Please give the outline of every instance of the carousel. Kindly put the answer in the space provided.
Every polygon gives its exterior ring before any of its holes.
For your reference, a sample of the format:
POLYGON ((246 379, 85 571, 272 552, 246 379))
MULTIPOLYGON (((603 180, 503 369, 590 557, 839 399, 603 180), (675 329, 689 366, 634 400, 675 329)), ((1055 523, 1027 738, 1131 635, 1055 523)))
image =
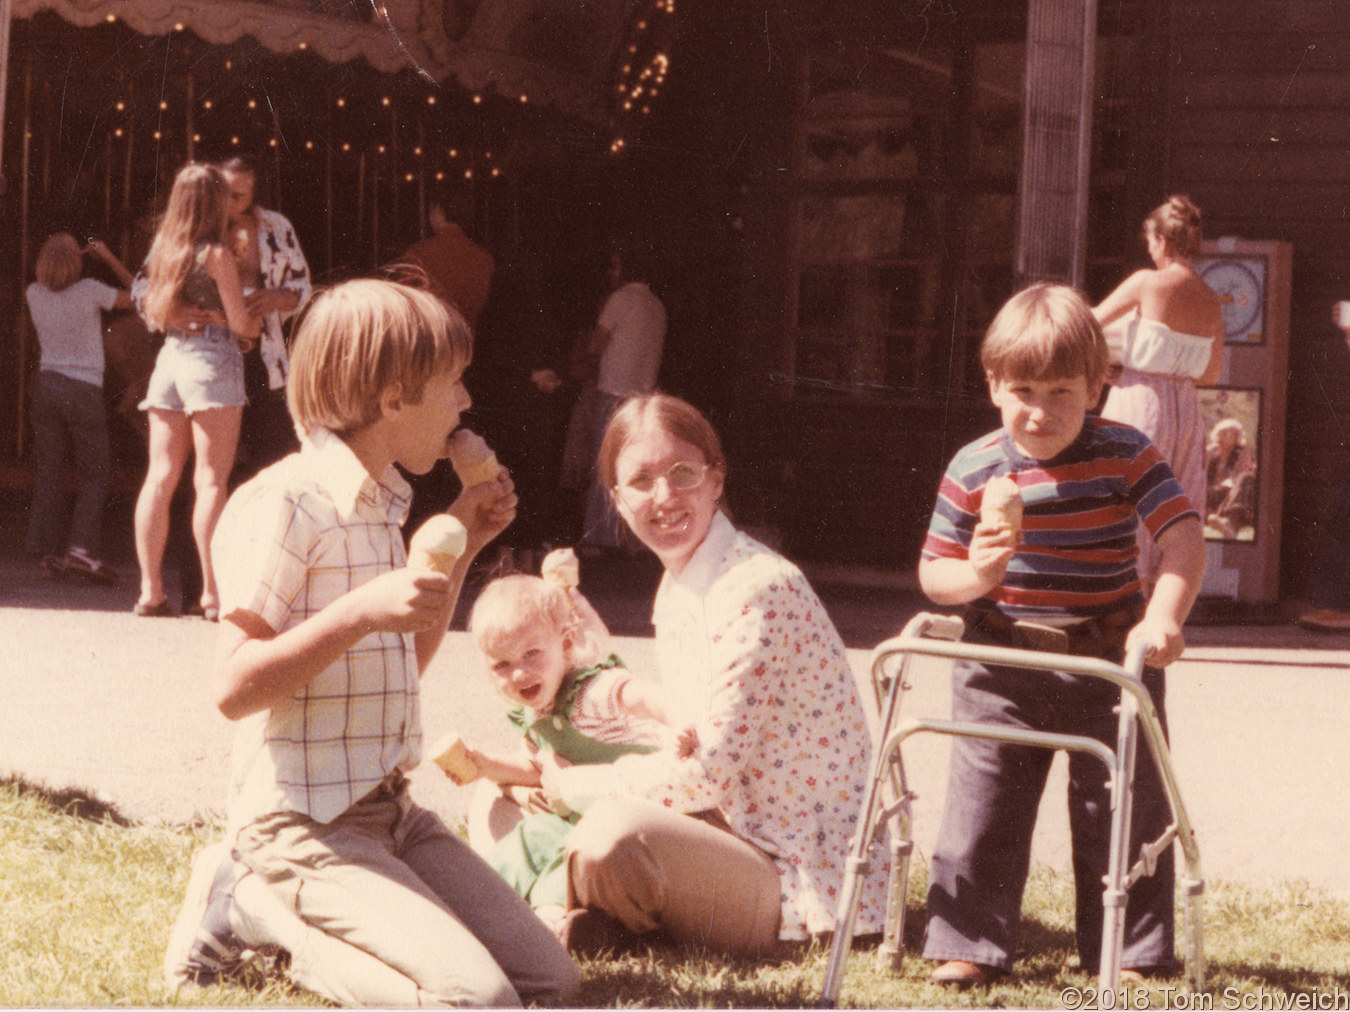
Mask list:
MULTIPOLYGON (((376 270, 425 233, 427 196, 452 190, 470 198, 478 234, 493 249, 511 249, 544 204, 555 221, 581 202, 572 183, 623 157, 666 82, 674 33, 674 0, 616 0, 587 4, 555 0, 0 0, 0 215, 0 349, 0 460, 10 487, 25 483, 25 407, 38 352, 22 301, 37 246, 57 229, 105 241, 132 270, 143 260, 172 177, 184 162, 248 154, 264 168, 257 199, 294 221, 316 281, 332 281, 376 270)), ((153 364, 155 342, 132 313, 108 318, 105 391, 114 421, 114 469, 138 466, 136 402, 153 364)))

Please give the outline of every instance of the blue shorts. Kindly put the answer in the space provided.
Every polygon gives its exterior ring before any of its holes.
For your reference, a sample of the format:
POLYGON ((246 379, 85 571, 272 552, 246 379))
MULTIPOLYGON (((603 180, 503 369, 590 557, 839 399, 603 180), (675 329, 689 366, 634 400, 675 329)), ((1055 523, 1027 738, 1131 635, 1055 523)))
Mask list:
POLYGON ((139 410, 157 409, 191 414, 219 407, 238 407, 246 404, 243 358, 235 338, 225 326, 210 324, 198 332, 169 331, 158 355, 145 398, 139 404, 139 410))

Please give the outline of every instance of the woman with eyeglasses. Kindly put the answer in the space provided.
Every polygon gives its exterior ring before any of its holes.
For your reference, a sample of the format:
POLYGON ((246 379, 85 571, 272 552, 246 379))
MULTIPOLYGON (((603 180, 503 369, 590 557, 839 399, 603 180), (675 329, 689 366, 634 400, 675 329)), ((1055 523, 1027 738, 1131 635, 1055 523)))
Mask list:
MULTIPOLYGON (((699 746, 693 757, 679 758, 671 751, 627 757, 602 767, 544 765, 544 790, 583 816, 567 842, 569 908, 561 933, 574 951, 614 940, 620 927, 632 933, 660 932, 719 951, 758 952, 832 932, 849 847, 860 813, 870 754, 869 728, 840 636, 797 566, 734 528, 721 506, 727 464, 716 432, 700 412, 684 401, 658 393, 629 399, 608 422, 598 459, 598 471, 628 529, 659 558, 666 570, 655 601, 654 618, 661 682, 697 729, 699 746)), ((880 931, 884 915, 886 857, 878 850, 858 914, 858 932, 880 931)))

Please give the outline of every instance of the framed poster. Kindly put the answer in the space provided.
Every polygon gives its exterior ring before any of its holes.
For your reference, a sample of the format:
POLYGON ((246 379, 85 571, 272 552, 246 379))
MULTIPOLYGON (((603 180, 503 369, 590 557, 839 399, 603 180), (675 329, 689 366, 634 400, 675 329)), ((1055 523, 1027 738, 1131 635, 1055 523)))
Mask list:
POLYGON ((1258 493, 1262 471, 1260 437, 1262 427, 1260 390, 1228 387, 1208 387, 1197 390, 1206 436, 1205 447, 1206 499, 1202 512, 1205 536, 1208 540, 1254 542, 1260 531, 1258 493))

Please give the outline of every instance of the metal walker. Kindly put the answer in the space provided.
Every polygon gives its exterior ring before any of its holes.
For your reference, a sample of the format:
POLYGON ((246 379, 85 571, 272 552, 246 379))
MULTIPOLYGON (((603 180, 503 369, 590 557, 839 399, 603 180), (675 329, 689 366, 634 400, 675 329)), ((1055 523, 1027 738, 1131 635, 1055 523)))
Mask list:
POLYGON ((900 635, 882 643, 872 652, 871 673, 880 715, 875 753, 858 831, 852 842, 819 1006, 836 1007, 851 946, 862 881, 871 871, 867 855, 885 826, 890 828, 891 873, 886 924, 877 958, 897 970, 903 958, 903 934, 911 852, 911 795, 906 780, 900 747, 913 734, 925 732, 1084 752, 1099 759, 1110 771, 1112 818, 1108 871, 1103 896, 1104 916, 1099 988, 1114 990, 1119 983, 1127 890, 1142 877, 1153 874, 1158 857, 1176 842, 1183 852, 1185 868, 1179 875, 1184 895, 1184 960, 1187 985, 1196 994, 1205 988, 1202 921, 1203 889, 1198 848, 1172 768, 1168 748, 1153 702, 1141 681, 1144 648, 1130 650, 1122 667, 1100 659, 1048 652, 955 642, 965 630, 960 618, 921 613, 907 623, 900 635), (1121 689, 1116 749, 1084 736, 924 718, 899 719, 911 657, 926 656, 1055 671, 1106 679, 1121 689), (1131 865, 1129 852, 1134 768, 1140 727, 1171 807, 1172 821, 1159 840, 1143 845, 1138 859, 1131 865))

